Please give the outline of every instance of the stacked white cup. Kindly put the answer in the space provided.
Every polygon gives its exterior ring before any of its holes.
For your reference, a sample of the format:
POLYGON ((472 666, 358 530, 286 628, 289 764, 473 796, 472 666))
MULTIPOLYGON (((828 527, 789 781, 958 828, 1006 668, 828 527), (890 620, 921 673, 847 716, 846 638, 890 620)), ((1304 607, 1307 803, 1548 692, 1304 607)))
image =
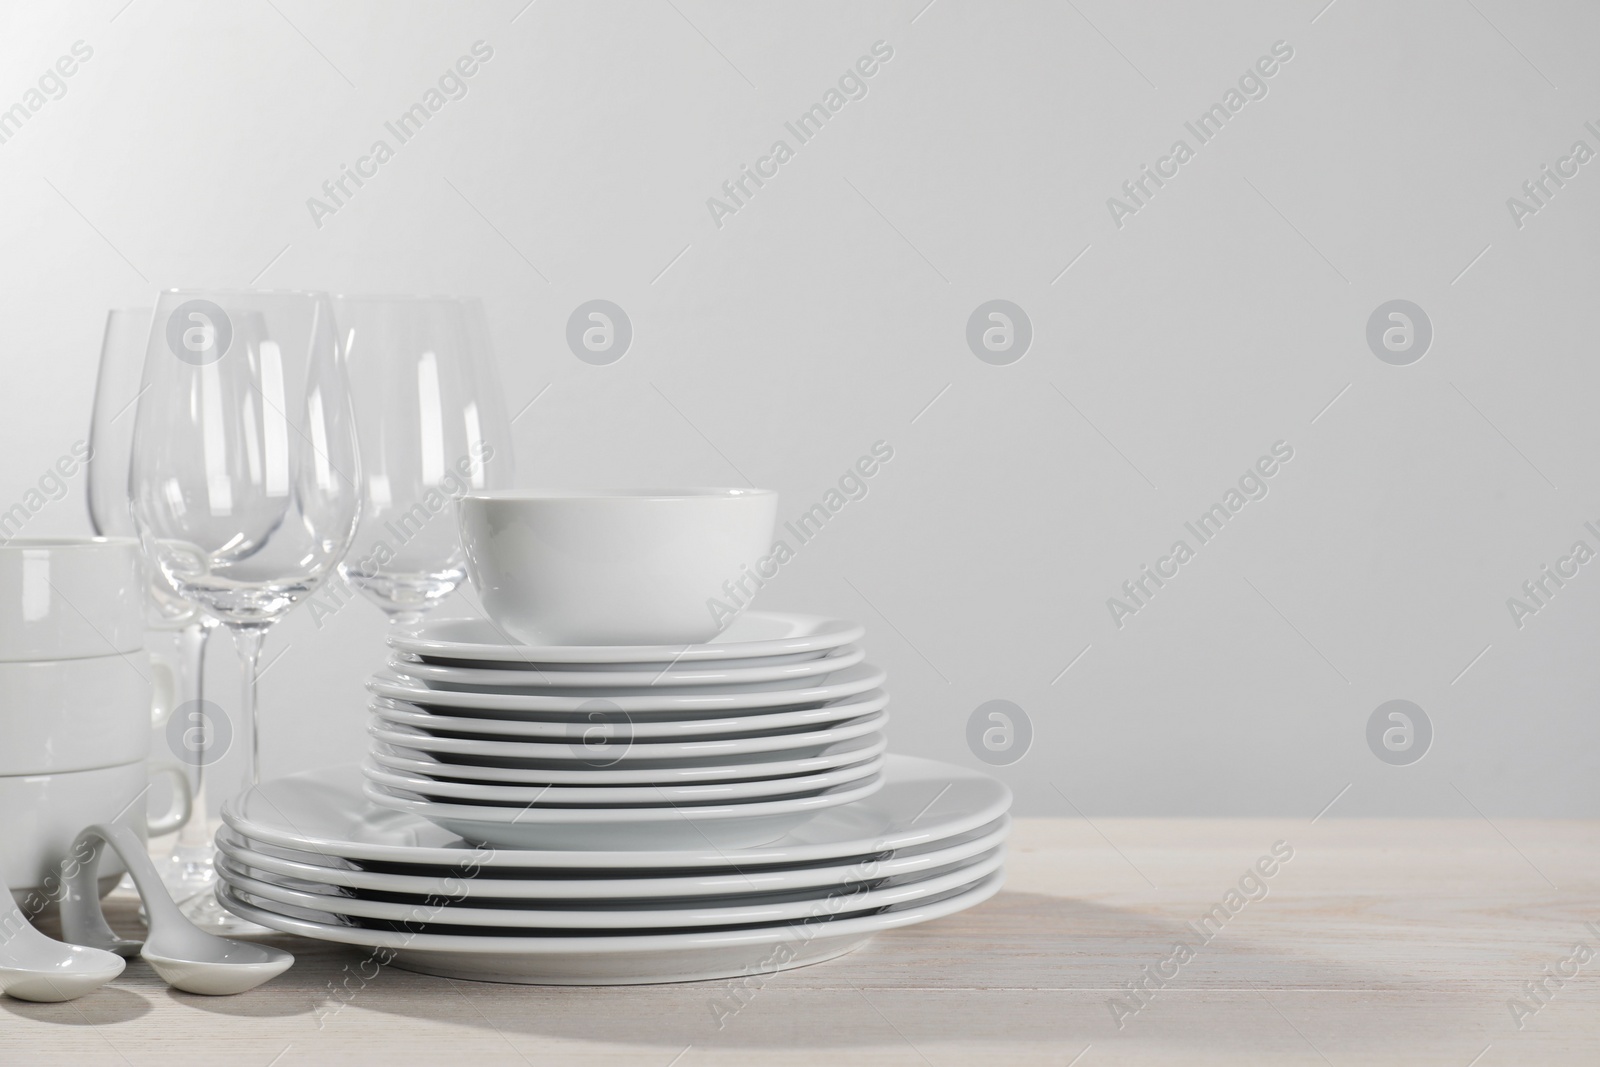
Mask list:
MULTIPOLYGON (((188 780, 176 765, 148 766, 153 700, 170 700, 170 693, 153 693, 155 673, 144 650, 145 588, 139 544, 134 538, 14 538, 0 545, 0 868, 23 910, 35 912, 58 897, 74 858, 69 854, 76 835, 88 824, 116 821, 133 827, 141 836, 170 832, 186 821, 190 802, 188 780), (151 820, 146 803, 152 770, 173 780, 171 809, 151 820)), ((101 892, 110 890, 122 872, 119 864, 101 863, 101 892)))

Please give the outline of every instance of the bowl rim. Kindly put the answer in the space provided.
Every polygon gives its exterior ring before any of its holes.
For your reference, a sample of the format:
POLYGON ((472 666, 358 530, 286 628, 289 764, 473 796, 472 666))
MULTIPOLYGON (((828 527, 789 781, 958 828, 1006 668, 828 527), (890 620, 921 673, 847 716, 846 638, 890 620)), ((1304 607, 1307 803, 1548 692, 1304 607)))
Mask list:
POLYGON ((771 489, 728 487, 669 487, 663 488, 531 489, 475 490, 462 495, 461 502, 560 503, 619 503, 627 501, 680 502, 695 500, 731 500, 776 497, 776 491, 771 489))

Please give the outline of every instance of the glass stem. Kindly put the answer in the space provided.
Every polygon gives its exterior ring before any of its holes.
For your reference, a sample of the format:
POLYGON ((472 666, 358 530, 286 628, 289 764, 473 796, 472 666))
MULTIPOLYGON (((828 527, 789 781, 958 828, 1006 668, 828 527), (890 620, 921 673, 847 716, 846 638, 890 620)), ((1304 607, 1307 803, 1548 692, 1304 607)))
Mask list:
MULTIPOLYGON (((210 850, 211 841, 205 785, 210 728, 199 732, 199 745, 193 749, 193 800, 190 818, 179 831, 175 851, 181 854, 210 850)), ((205 688, 205 656, 211 632, 218 623, 203 617, 182 630, 179 637, 180 668, 184 693, 180 704, 192 701, 203 713, 207 714, 204 698, 205 688)))
POLYGON ((257 707, 257 672, 265 631, 264 627, 234 627, 231 632, 241 663, 243 681, 240 710, 239 735, 245 741, 248 779, 246 789, 260 783, 259 733, 257 707))
POLYGON ((400 610, 388 612, 389 633, 399 633, 413 630, 423 621, 423 612, 414 610, 400 610))

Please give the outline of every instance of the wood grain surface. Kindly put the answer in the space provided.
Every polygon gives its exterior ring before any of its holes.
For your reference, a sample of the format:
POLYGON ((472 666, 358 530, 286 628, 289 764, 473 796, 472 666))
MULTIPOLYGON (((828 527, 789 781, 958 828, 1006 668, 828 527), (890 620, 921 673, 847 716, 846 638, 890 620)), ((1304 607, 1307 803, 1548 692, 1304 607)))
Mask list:
MULTIPOLYGON (((1342 1064, 1472 1065, 1600 1063, 1600 823, 1514 820, 1321 820, 1023 819, 1014 828, 1006 891, 969 913, 884 935, 843 959, 776 975, 736 994, 726 982, 619 988, 550 988, 470 983, 384 969, 345 1000, 333 994, 360 953, 286 936, 272 939, 298 955, 296 968, 254 992, 226 999, 174 993, 137 959, 113 984, 73 1004, 43 1005, 0 999, 0 1064, 133 1065, 239 1064, 591 1064, 689 1067, 698 1064, 891 1065, 1342 1064)), ((109 907, 115 925, 137 929, 135 903, 119 896, 109 907)))

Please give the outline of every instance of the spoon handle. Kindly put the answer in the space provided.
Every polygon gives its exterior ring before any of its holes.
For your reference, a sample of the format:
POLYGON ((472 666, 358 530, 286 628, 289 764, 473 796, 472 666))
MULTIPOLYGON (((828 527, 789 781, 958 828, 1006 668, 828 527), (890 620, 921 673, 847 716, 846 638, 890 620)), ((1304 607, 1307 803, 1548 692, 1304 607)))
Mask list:
POLYGON ((123 939, 111 930, 104 917, 98 890, 97 872, 105 841, 103 835, 92 833, 98 827, 92 827, 80 834, 74 843, 70 855, 80 861, 66 872, 65 893, 59 905, 61 926, 64 939, 69 943, 101 949, 126 957, 137 956, 143 946, 141 941, 123 939))
POLYGON ((148 854, 144 843, 131 828, 120 824, 95 824, 83 830, 78 839, 95 838, 110 846, 123 861, 142 899, 151 929, 169 924, 174 928, 192 926, 173 900, 148 854))

